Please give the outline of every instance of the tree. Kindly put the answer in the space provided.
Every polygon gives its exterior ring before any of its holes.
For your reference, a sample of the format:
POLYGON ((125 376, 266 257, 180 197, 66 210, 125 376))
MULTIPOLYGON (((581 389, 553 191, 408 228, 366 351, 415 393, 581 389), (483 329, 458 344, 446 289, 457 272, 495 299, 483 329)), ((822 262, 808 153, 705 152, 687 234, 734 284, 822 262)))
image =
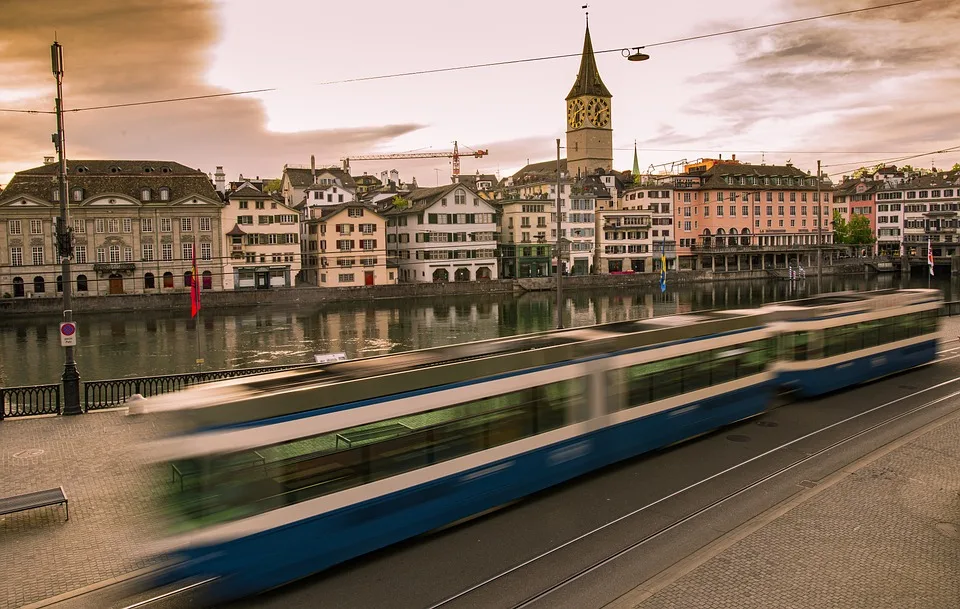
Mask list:
POLYGON ((864 245, 875 243, 876 239, 871 229, 869 220, 866 216, 859 214, 854 214, 846 227, 847 235, 847 244, 864 245))
POLYGON ((282 187, 282 183, 281 179, 273 179, 265 182, 263 188, 265 193, 269 194, 276 193, 280 192, 282 187))
POLYGON ((399 210, 403 210, 410 206, 410 202, 401 196, 400 195, 396 195, 392 198, 391 203, 393 207, 399 210))
POLYGON ((849 231, 847 224, 845 220, 839 211, 834 210, 833 215, 833 223, 834 243, 841 244, 848 243, 849 231))
POLYGON ((955 163, 951 170, 952 171, 960 171, 960 163, 955 163))

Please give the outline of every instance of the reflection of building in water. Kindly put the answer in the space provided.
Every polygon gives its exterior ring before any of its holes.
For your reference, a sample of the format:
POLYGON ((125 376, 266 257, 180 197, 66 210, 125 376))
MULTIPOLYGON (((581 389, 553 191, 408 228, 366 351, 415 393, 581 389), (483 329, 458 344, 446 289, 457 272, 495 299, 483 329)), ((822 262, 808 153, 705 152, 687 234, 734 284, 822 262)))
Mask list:
POLYGON ((312 344, 316 353, 345 353, 351 358, 375 355, 388 352, 393 346, 389 330, 392 324, 396 324, 399 317, 397 309, 385 309, 363 308, 363 309, 340 311, 322 311, 318 314, 319 322, 317 328, 320 332, 313 337, 312 344))
POLYGON ((500 331, 500 309, 498 303, 484 302, 479 303, 459 300, 452 302, 442 302, 429 306, 419 306, 403 312, 402 320, 391 327, 391 337, 399 349, 418 349, 441 345, 454 344, 499 337, 505 334, 500 331))

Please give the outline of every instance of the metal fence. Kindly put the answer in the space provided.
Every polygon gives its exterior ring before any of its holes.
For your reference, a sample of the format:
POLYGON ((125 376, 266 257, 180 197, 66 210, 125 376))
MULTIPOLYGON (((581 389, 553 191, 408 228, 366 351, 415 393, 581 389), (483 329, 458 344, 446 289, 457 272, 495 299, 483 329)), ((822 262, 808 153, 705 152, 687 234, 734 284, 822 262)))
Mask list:
POLYGON ((16 417, 49 414, 59 414, 61 402, 61 384, 49 384, 32 386, 0 387, 0 421, 6 417, 16 417))
POLYGON ((83 383, 84 406, 87 411, 121 406, 130 396, 137 394, 147 397, 183 390, 191 386, 213 381, 294 369, 315 364, 294 364, 201 372, 170 375, 89 381, 83 383))

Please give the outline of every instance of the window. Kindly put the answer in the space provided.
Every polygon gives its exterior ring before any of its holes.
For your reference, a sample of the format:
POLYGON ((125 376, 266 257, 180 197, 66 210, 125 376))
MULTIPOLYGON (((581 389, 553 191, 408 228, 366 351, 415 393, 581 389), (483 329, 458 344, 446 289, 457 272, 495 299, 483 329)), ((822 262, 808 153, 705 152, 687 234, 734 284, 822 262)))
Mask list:
POLYGON ((170 189, 165 187, 161 187, 159 191, 160 199, 162 201, 168 201, 170 197, 170 189))
POLYGON ((789 215, 792 215, 790 216, 796 215, 796 206, 790 206, 789 209, 789 215))
POLYGON ((192 260, 193 256, 194 246, 193 248, 193 243, 181 243, 182 253, 182 260, 192 260))
POLYGON ((749 215, 749 207, 748 205, 744 205, 742 206, 741 207, 741 215, 745 216, 749 215))
POLYGON ((21 247, 11 247, 10 252, 11 266, 23 266, 23 251, 21 247))
POLYGON ((30 233, 33 235, 38 235, 42 234, 42 220, 30 219, 30 233))
POLYGON ((141 218, 141 232, 146 233, 153 233, 153 218, 141 218))
MULTIPOLYGON (((233 486, 226 493, 197 495, 200 506, 174 514, 183 529, 228 521, 271 509, 277 500, 289 505, 378 481, 566 427, 586 419, 584 380, 576 378, 551 384, 528 387, 509 393, 485 397, 431 410, 423 410, 369 424, 334 430, 317 436, 299 438, 265 449, 266 466, 236 470, 225 476, 223 466, 236 461, 237 455, 212 456, 209 462, 191 464, 200 473, 199 488, 209 487, 208 475, 233 486), (251 511, 239 512, 232 507, 229 498, 243 496, 251 511), (283 495, 276 497, 277 490, 262 482, 280 477, 284 479, 283 495), (360 432, 367 438, 348 448, 337 437, 356 437, 360 432), (281 456, 297 456, 299 466, 292 471, 281 456), (323 472, 326 482, 317 484, 316 472, 323 472)), ((357 511, 358 518, 367 517, 357 511)))
POLYGON ((74 232, 78 234, 86 234, 86 223, 84 219, 74 219, 74 232))
POLYGON ((455 194, 455 205, 464 205, 465 203, 465 193, 461 192, 462 191, 457 191, 455 194))
POLYGON ((149 188, 145 188, 141 190, 141 200, 145 202, 150 201, 151 197, 151 191, 149 188))
POLYGON ((343 283, 353 282, 355 275, 351 273, 338 274, 338 282, 343 283))
POLYGON ((142 246, 142 253, 141 257, 142 261, 149 262, 154 260, 154 248, 153 244, 144 243, 142 246))
POLYGON ((202 276, 202 290, 212 290, 212 272, 208 270, 207 271, 203 271, 202 276))
MULTIPOLYGON (((239 204, 239 209, 248 209, 248 201, 240 201, 239 204)), ((319 193, 314 192, 314 198, 318 198, 315 196, 319 193)))
POLYGON ((772 202, 773 200, 773 193, 771 192, 767 192, 766 195, 766 201, 768 202, 772 202))
POLYGON ((32 260, 32 264, 36 266, 43 265, 44 263, 44 248, 41 246, 34 246, 31 248, 32 260))
POLYGON ((144 276, 144 289, 153 289, 156 287, 155 282, 155 276, 151 273, 147 272, 144 276))
POLYGON ((781 216, 784 215, 784 206, 780 205, 777 209, 777 214, 781 216))
POLYGON ((202 232, 207 232, 211 231, 211 217, 199 217, 199 230, 202 232))
POLYGON ((255 201, 255 209, 261 210, 265 209, 265 202, 261 201, 257 201, 256 203, 255 201))
POLYGON ((33 281, 34 285, 34 293, 45 293, 45 282, 43 276, 36 276, 33 281))
POLYGON ((165 233, 172 233, 172 218, 160 218, 160 232, 165 233))
POLYGON ((124 247, 123 252, 123 258, 124 262, 133 262, 133 247, 124 247))
POLYGON ((212 244, 207 242, 200 243, 200 258, 203 260, 212 260, 212 244))
POLYGON ((173 260, 172 250, 173 246, 171 243, 162 243, 161 246, 161 260, 165 261, 169 261, 173 260))
POLYGON ((101 218, 95 218, 95 233, 106 233, 106 223, 105 219, 101 218))
POLYGON ((8 225, 8 230, 9 234, 14 235, 22 235, 22 225, 20 220, 9 220, 8 225))
POLYGON ((791 192, 790 195, 790 202, 796 202, 796 192, 791 192))
POLYGON ((353 241, 348 239, 344 239, 342 240, 337 240, 337 248, 342 251, 347 251, 353 248, 353 241))
POLYGON ((122 218, 122 228, 124 233, 132 233, 132 218, 122 218))
POLYGON ((109 248, 109 263, 120 263, 120 245, 110 245, 109 248))
POLYGON ((193 278, 192 271, 186 271, 183 276, 183 287, 191 287, 193 278))
POLYGON ((174 288, 174 280, 172 272, 165 272, 163 275, 163 288, 174 288))
POLYGON ((376 248, 376 240, 370 239, 364 239, 360 241, 361 249, 368 250, 372 250, 376 248))
POLYGON ((192 218, 186 217, 188 218, 180 218, 180 232, 192 232, 193 228, 192 218))
POLYGON ((363 208, 354 208, 350 207, 348 211, 348 217, 355 218, 363 217, 363 208))
POLYGON ((78 188, 73 190, 73 201, 77 202, 82 201, 83 197, 83 190, 78 188))
POLYGON ((119 219, 115 218, 108 219, 108 233, 113 234, 118 234, 120 231, 120 224, 119 219))
POLYGON ((86 264, 87 260, 86 245, 78 245, 74 247, 74 259, 75 263, 80 264, 86 264))

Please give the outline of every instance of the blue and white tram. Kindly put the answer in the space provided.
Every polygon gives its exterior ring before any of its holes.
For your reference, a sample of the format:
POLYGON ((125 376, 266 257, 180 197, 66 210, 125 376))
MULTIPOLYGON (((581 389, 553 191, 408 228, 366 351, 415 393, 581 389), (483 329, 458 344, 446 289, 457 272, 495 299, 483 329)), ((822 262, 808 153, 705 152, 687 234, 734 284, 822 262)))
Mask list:
MULTIPOLYGON (((210 425, 218 416, 208 417, 203 429, 162 441, 153 448, 156 459, 176 462, 181 471, 194 471, 191 483, 176 493, 171 512, 179 534, 170 541, 179 560, 156 583, 185 578, 213 579, 205 588, 216 601, 248 595, 301 578, 346 560, 511 501, 611 463, 689 438, 764 411, 774 388, 775 337, 759 315, 753 314, 706 313, 655 319, 641 324, 612 324, 551 334, 566 340, 540 349, 437 365, 428 369, 433 382, 411 390, 405 379, 422 371, 389 372, 389 359, 379 360, 387 373, 332 384, 375 396, 318 408, 310 406, 326 402, 332 385, 296 383, 242 392, 236 381, 230 385, 230 399, 243 421, 210 425), (502 358, 510 369, 464 380, 464 370, 494 371, 502 358), (529 365, 515 365, 521 355, 529 365)), ((184 414, 192 411, 189 392, 179 395, 184 414)), ((171 411, 170 400, 160 410, 171 411)))
POLYGON ((910 290, 882 290, 860 294, 837 294, 760 309, 772 320, 771 326, 780 338, 780 353, 777 368, 778 381, 783 386, 794 389, 802 396, 810 397, 846 388, 933 361, 936 357, 939 309, 944 305, 939 290, 914 289, 910 290))

